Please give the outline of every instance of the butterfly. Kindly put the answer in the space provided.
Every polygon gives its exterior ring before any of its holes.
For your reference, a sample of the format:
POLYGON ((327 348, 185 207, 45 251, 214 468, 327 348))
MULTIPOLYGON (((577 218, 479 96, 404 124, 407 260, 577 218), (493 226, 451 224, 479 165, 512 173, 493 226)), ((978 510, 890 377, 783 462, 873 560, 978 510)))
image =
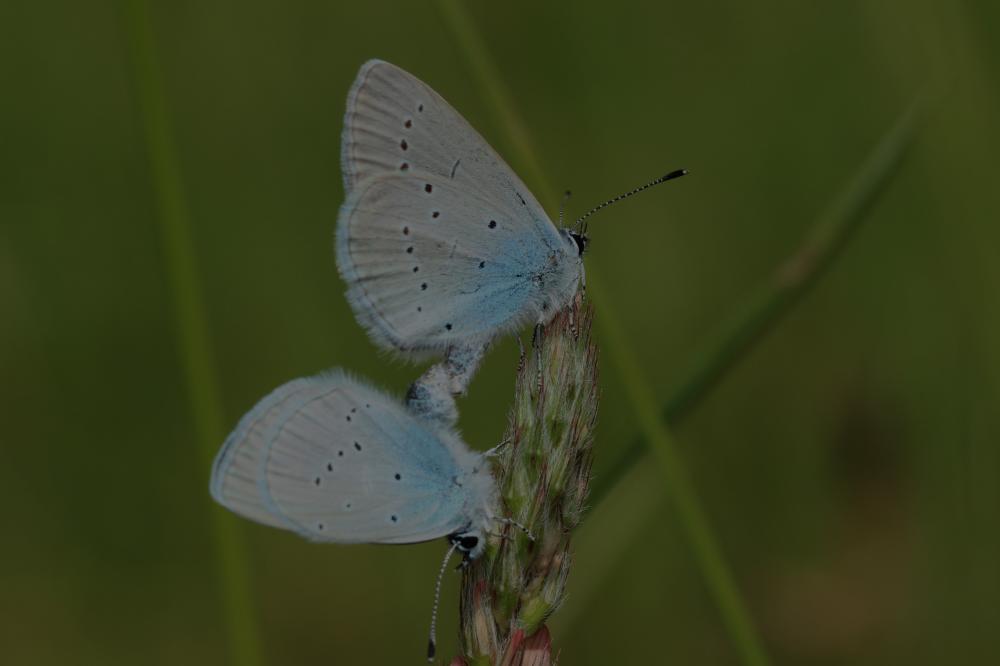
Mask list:
POLYGON ((485 453, 474 452, 452 431, 420 417, 393 398, 337 370, 321 375, 287 382, 264 398, 240 420, 217 454, 211 472, 210 493, 217 502, 236 513, 261 524, 289 530, 316 542, 396 544, 414 543, 446 537, 450 544, 437 578, 427 655, 432 660, 436 647, 436 621, 442 578, 448 561, 455 550, 463 555, 463 566, 482 555, 490 528, 497 523, 512 523, 534 537, 515 521, 493 515, 498 496, 485 453))
POLYGON ((344 543, 414 543, 447 536, 469 560, 478 556, 483 546, 483 535, 494 521, 495 485, 484 455, 473 451, 454 433, 418 417, 398 401, 338 370, 314 377, 294 380, 277 388, 248 412, 223 444, 212 466, 210 489, 213 499, 238 514, 263 524, 293 531, 312 541, 344 543))
MULTIPOLYGON (((413 356, 444 351, 445 361, 430 368, 411 388, 405 404, 339 371, 291 381, 274 390, 245 415, 223 444, 212 466, 210 490, 214 500, 243 517, 321 542, 404 544, 446 537, 451 544, 444 562, 457 550, 466 564, 481 555, 493 524, 513 524, 533 538, 524 526, 496 514, 497 490, 487 460, 490 454, 471 451, 451 427, 458 417, 452 396, 463 392, 492 339, 527 322, 544 323, 573 298, 584 279, 583 256, 588 246, 585 218, 608 204, 681 174, 677 171, 589 211, 573 229, 556 227, 524 184, 468 123, 441 97, 414 76, 384 61, 365 62, 349 94, 342 141, 342 167, 346 197, 339 214, 336 238, 337 262, 353 312, 378 346, 413 356)), ((444 563, 438 576, 428 655, 433 656, 436 610, 444 563)))
POLYGON ((370 60, 361 67, 348 96, 340 156, 346 198, 339 212, 335 244, 338 269, 347 287, 347 298, 357 318, 377 346, 409 357, 444 352, 446 362, 431 367, 411 388, 408 405, 423 416, 453 426, 458 416, 453 396, 463 394, 492 340, 527 323, 544 324, 570 301, 585 282, 583 258, 589 243, 586 220, 599 210, 653 186, 688 173, 679 169, 601 204, 577 219, 573 227, 556 227, 524 183, 480 135, 448 102, 412 74, 382 60, 370 60))
POLYGON ((403 354, 418 356, 455 347, 475 348, 527 322, 545 322, 570 300, 584 280, 583 256, 589 239, 582 231, 556 227, 528 188, 466 120, 429 86, 400 68, 378 59, 363 64, 349 93, 343 131, 341 161, 346 198, 339 212, 336 237, 337 262, 354 314, 378 346, 403 354))

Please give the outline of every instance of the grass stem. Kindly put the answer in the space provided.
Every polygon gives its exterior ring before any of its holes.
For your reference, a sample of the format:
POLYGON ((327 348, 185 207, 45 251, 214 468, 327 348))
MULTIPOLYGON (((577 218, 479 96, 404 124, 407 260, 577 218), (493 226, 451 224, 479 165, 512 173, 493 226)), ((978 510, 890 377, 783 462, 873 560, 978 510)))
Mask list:
MULTIPOLYGON (((659 416, 651 389, 639 370, 639 365, 611 308, 611 300, 604 295, 600 281, 591 269, 588 273, 588 293, 599 314, 598 323, 607 340, 603 346, 612 366, 621 370, 624 385, 637 412, 644 439, 659 456, 669 495, 677 508, 681 523, 735 646, 747 666, 764 666, 768 661, 742 600, 714 538, 708 521, 677 454, 671 434, 659 416)), ((439 0, 438 5, 455 38, 469 55, 474 72, 486 97, 509 135, 526 176, 535 183, 547 203, 554 201, 551 188, 534 156, 527 133, 517 117, 473 21, 468 17, 462 4, 454 0, 439 0)))
POLYGON ((238 526, 233 518, 208 499, 207 478, 211 460, 224 435, 220 394, 214 363, 183 185, 171 135, 168 107, 157 60, 154 32, 148 4, 145 0, 124 0, 122 8, 123 24, 128 42, 157 211, 157 217, 175 325, 176 342, 189 398, 197 447, 198 478, 205 478, 204 506, 210 515, 222 608, 226 626, 230 663, 240 666, 255 666, 260 663, 246 563, 238 526))
MULTIPOLYGON (((671 424, 680 423, 738 363, 810 290, 841 254, 871 209, 886 190, 901 166, 906 150, 912 143, 918 115, 918 103, 913 103, 896 121, 875 146, 850 183, 810 227, 803 241, 743 303, 694 356, 691 364, 661 410, 662 419, 671 424)), ((649 449, 641 431, 593 483, 591 503, 597 506, 649 449)))

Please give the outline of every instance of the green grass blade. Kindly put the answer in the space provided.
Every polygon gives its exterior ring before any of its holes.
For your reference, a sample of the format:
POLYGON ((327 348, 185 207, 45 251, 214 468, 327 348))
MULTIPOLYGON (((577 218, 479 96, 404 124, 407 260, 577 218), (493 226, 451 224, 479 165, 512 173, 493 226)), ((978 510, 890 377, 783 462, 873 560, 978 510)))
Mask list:
MULTIPOLYGON (((635 355, 630 353, 625 334, 615 317, 599 317, 597 321, 607 349, 618 349, 614 360, 621 374, 628 398, 638 418, 645 442, 658 460, 666 492, 676 511, 682 530, 687 539, 732 641, 744 664, 752 666, 765 666, 769 661, 727 564, 716 541, 709 521, 682 461, 671 433, 660 417, 658 409, 635 355)), ((588 277, 588 293, 595 303, 606 303, 610 300, 601 293, 595 293, 595 286, 588 277)))
MULTIPOLYGON (((171 135, 166 101, 157 61, 154 35, 148 4, 143 0, 125 0, 122 8, 123 24, 128 41, 157 210, 158 222, 175 324, 175 335, 189 398, 198 450, 198 477, 205 476, 224 434, 219 386, 214 370, 214 363, 181 177, 171 135)), ((204 496, 206 510, 210 511, 217 569, 231 663, 241 666, 255 666, 261 662, 251 605, 247 568, 238 526, 222 509, 209 501, 206 478, 204 496)))
MULTIPOLYGON (((672 424, 680 422, 718 383, 810 290, 839 256, 899 170, 907 149, 912 143, 918 116, 918 104, 914 103, 900 117, 874 148, 851 182, 810 228, 802 243, 732 315, 697 355, 662 410, 662 418, 672 424)), ((591 498, 592 505, 597 505, 644 455, 648 448, 644 432, 636 436, 611 465, 594 483, 591 498)))
POLYGON ((487 99, 487 106, 496 116, 500 126, 505 130, 514 152, 513 157, 520 173, 526 180, 535 184, 534 192, 546 207, 551 207, 558 201, 553 195, 554 191, 538 161, 533 157, 535 153, 526 129, 515 112, 501 83, 502 79, 495 67, 475 24, 466 12, 462 2, 455 0, 437 0, 438 7, 454 38, 469 57, 469 65, 479 81, 481 91, 487 99))
MULTIPOLYGON (((598 324, 605 338, 604 350, 611 358, 611 365, 621 370, 624 385, 637 414, 644 437, 658 455, 669 495, 677 509, 679 518, 731 638, 744 663, 751 666, 765 666, 768 661, 741 597, 713 536, 709 523, 677 454, 671 434, 659 416, 652 393, 610 306, 611 299, 605 297, 599 278, 589 269, 588 274, 588 294, 595 304, 598 324)), ((474 72, 490 104, 509 134, 518 158, 518 164, 524 168, 529 179, 535 182, 546 202, 553 203, 552 191, 535 159, 525 130, 516 116, 475 26, 458 1, 438 0, 441 12, 459 43, 469 55, 474 72)))

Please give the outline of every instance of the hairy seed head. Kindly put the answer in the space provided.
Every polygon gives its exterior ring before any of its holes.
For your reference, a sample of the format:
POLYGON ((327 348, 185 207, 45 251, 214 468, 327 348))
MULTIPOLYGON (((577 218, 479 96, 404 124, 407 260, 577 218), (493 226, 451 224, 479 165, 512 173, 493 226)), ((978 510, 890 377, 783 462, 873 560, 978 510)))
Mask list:
POLYGON ((483 556, 467 569, 462 582, 461 626, 464 660, 466 664, 522 664, 531 649, 532 663, 548 663, 549 638, 545 623, 563 600, 571 562, 570 541, 574 529, 580 524, 590 480, 592 439, 598 409, 597 352, 590 336, 593 308, 579 296, 546 326, 537 330, 531 351, 522 355, 505 439, 506 443, 499 454, 496 475, 501 498, 501 514, 525 526, 534 535, 534 541, 517 528, 507 523, 499 536, 492 537, 483 556))

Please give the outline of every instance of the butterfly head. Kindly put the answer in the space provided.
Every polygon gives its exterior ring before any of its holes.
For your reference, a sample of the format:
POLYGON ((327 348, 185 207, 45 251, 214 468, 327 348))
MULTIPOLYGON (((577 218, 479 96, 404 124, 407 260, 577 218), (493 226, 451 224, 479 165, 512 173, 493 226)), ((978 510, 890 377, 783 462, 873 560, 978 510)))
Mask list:
POLYGON ((448 539, 456 551, 462 554, 463 560, 460 567, 463 568, 481 555, 485 548, 485 541, 478 530, 466 530, 449 535, 448 539))
POLYGON ((569 239, 576 247, 578 256, 582 257, 586 251, 589 243, 589 236, 584 232, 580 232, 573 230, 566 230, 565 232, 569 239))

